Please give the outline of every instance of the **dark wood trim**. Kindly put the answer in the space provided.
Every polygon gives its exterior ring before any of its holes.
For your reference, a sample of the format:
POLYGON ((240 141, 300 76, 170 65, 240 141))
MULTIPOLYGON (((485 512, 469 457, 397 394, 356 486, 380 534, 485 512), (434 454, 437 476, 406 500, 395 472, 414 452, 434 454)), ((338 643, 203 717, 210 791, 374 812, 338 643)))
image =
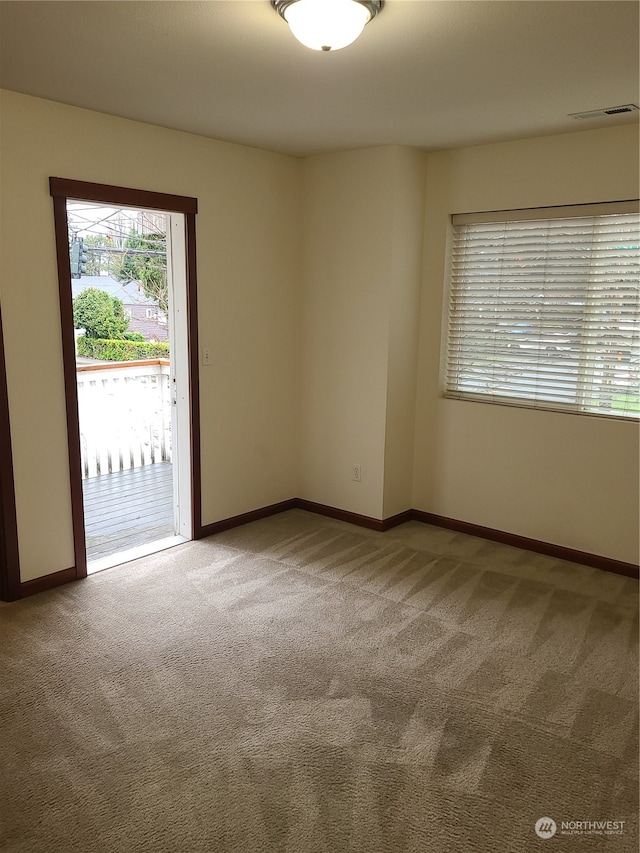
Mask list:
MULTIPOLYGON (((293 509, 300 509, 381 532, 412 520, 456 531, 573 562, 638 579, 638 566, 620 561, 500 531, 418 510, 408 510, 386 519, 380 520, 303 499, 294 498, 198 527, 198 535, 193 539, 200 539, 271 516, 293 509)), ((29 596, 58 586, 76 580, 76 569, 74 567, 19 584, 17 598, 29 596)))
POLYGON ((293 509, 301 509, 370 529, 383 532, 411 519, 413 510, 409 510, 386 519, 380 520, 299 498, 294 498, 279 503, 267 506, 245 513, 202 526, 196 538, 202 538, 276 514, 293 509))
POLYGON ((490 540, 564 560, 600 569, 633 578, 639 578, 640 572, 638 565, 621 561, 518 535, 418 510, 411 510, 413 519, 421 522, 490 540))
POLYGON ((199 203, 194 198, 59 178, 49 177, 50 191, 53 198, 59 287, 67 422, 75 562, 75 567, 64 572, 61 584, 69 579, 66 572, 74 571, 76 578, 86 577, 87 569, 81 463, 71 277, 66 203, 69 198, 144 209, 152 209, 184 214, 185 218, 187 309, 187 337, 190 407, 192 535, 195 539, 201 529, 201 485, 198 338, 195 214, 199 203))
POLYGON ((200 539, 255 521, 296 508, 298 505, 298 499, 291 499, 271 505, 208 524, 200 526, 198 533, 194 538, 200 539))
POLYGON ((384 531, 384 521, 367 516, 322 504, 298 498, 296 501, 296 508, 301 509, 328 517, 380 532, 384 531))
POLYGON ((49 590, 64 584, 77 580, 77 575, 75 566, 70 568, 53 573, 28 581, 22 582, 20 586, 20 597, 24 598, 44 591, 49 590))
POLYGON ((0 466, 0 600, 11 601, 20 598, 20 573, 16 511, 10 421, 2 320, 0 309, 0 458, 3 462, 0 466))
POLYGON ((568 561, 597 568, 637 579, 639 575, 639 569, 637 565, 545 542, 418 510, 411 509, 381 520, 299 498, 286 501, 203 526, 198 539, 281 512, 293 509, 300 509, 376 531, 383 532, 412 520, 456 531, 568 561))
POLYGON ((75 366, 75 344, 70 263, 69 253, 66 197, 54 196, 53 201, 58 277, 64 376, 71 500, 74 549, 75 577, 79 579, 87 576, 86 544, 84 522, 81 457, 80 449, 81 445, 78 409, 77 380, 75 366))
POLYGON ((379 532, 384 532, 413 519, 413 510, 407 510, 384 519, 378 519, 298 498, 294 500, 296 508, 302 509, 379 532))
POLYGON ((195 212, 187 212, 185 216, 185 240, 187 275, 186 285, 187 291, 187 333, 190 415, 191 471, 191 499, 192 535, 194 539, 201 538, 202 524, 201 451, 200 428, 199 352, 197 297, 196 230, 195 212))
POLYGON ((407 510, 382 520, 383 530, 384 531, 388 530, 412 520, 413 520, 413 510, 407 510))
POLYGON ((49 177, 50 194, 55 197, 91 201, 147 209, 151 209, 188 214, 197 214, 198 202, 196 198, 129 188, 54 177, 49 177))
POLYGON ((385 521, 378 518, 373 518, 368 515, 362 515, 356 512, 349 512, 348 510, 317 503, 314 501, 308 501, 303 498, 296 498, 296 509, 305 509, 309 512, 314 512, 319 515, 323 515, 329 518, 334 518, 338 521, 345 521, 349 524, 355 524, 359 527, 365 527, 369 530, 376 530, 381 533, 386 530, 385 521))

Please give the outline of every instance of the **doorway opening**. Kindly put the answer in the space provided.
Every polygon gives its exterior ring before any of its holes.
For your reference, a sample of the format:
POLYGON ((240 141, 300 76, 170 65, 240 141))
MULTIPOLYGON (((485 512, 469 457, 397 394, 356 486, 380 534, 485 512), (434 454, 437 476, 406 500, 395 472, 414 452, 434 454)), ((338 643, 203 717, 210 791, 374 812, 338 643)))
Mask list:
POLYGON ((54 199, 69 443, 70 480, 77 578, 195 538, 200 530, 199 434, 195 265, 195 199, 52 178, 49 182, 54 199))
POLYGON ((180 429, 185 419, 179 412, 189 401, 177 391, 187 381, 185 311, 184 236, 183 215, 67 199, 67 212, 76 352, 76 364, 87 568, 90 573, 190 539, 189 464, 179 453, 180 429))

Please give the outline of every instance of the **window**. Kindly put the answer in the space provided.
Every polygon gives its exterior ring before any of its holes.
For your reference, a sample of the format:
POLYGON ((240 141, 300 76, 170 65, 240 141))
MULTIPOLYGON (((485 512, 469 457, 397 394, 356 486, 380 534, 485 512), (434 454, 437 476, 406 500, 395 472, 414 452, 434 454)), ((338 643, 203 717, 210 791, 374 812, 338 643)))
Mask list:
POLYGON ((454 216, 446 346, 445 397, 622 417, 637 417, 640 413, 639 375, 640 365, 639 256, 640 220, 637 201, 611 204, 454 216))

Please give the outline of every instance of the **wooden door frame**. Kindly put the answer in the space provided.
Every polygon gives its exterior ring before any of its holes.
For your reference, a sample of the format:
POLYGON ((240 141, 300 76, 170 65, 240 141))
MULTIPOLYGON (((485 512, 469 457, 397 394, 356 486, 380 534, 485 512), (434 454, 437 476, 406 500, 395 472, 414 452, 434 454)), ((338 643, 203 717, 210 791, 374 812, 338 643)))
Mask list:
POLYGON ((59 291, 68 440, 75 565, 75 579, 86 577, 87 569, 80 447, 80 440, 71 278, 68 237, 67 199, 95 202, 113 206, 124 206, 183 214, 185 222, 187 309, 187 355, 189 382, 189 418, 191 501, 191 534, 193 539, 200 538, 202 532, 201 509, 201 490, 198 333, 197 312, 196 241, 195 221, 198 205, 197 198, 187 197, 54 177, 50 177, 50 193, 53 198, 59 291))
POLYGON ((18 600, 21 596, 18 542, 12 450, 4 343, 1 309, 0 310, 0 457, 2 461, 0 468, 0 600, 7 601, 18 600))

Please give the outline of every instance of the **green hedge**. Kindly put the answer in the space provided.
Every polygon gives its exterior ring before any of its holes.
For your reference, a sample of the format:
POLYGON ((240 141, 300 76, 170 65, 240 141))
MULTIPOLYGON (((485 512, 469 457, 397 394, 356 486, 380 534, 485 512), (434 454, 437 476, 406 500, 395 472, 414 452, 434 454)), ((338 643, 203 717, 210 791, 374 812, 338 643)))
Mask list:
POLYGON ((146 341, 142 342, 126 340, 107 340, 80 336, 77 341, 77 351, 78 355, 105 361, 134 361, 144 359, 169 359, 169 344, 164 342, 156 343, 146 341))

